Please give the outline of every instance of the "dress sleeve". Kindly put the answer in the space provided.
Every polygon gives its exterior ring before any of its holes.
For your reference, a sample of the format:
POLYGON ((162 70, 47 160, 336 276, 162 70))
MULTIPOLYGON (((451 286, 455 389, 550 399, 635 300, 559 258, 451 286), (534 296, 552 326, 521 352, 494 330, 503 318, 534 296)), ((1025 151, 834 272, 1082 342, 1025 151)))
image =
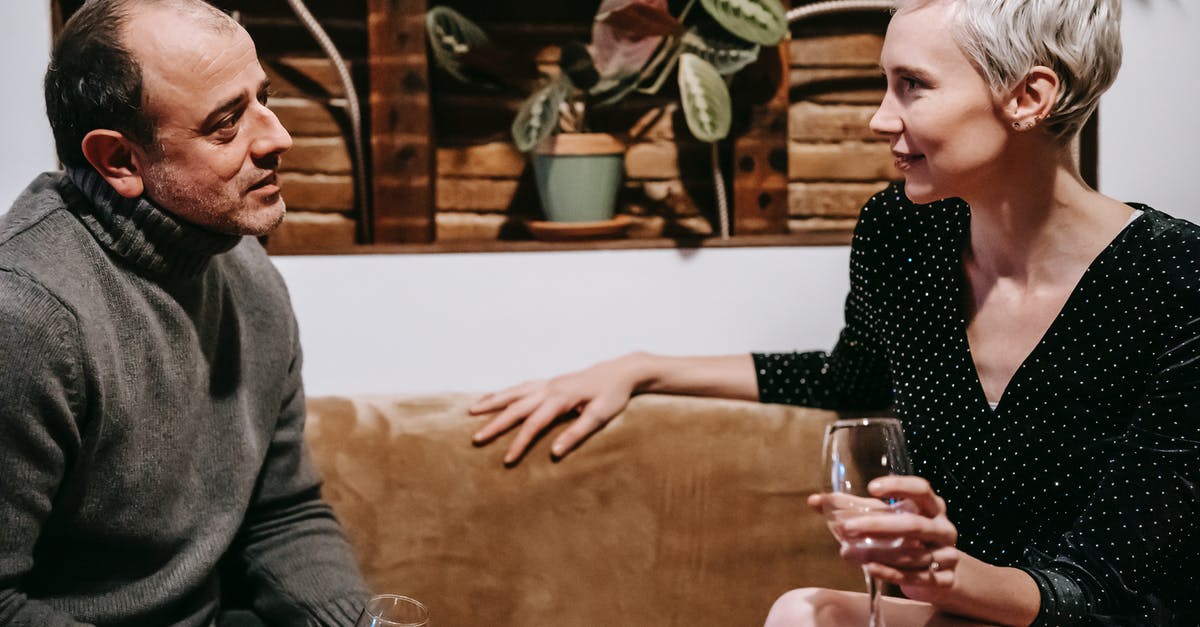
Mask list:
POLYGON ((281 404, 281 414, 259 477, 256 492, 235 545, 241 569, 249 581, 249 594, 255 610, 271 624, 300 624, 327 627, 353 626, 370 595, 332 510, 321 498, 319 477, 309 458, 304 442, 305 401, 301 379, 301 353, 293 319, 293 355, 281 404))
POLYGON ((1197 618, 1174 616, 1171 611, 1192 599, 1198 585, 1194 566, 1200 562, 1200 423, 1196 416, 1200 405, 1200 317, 1186 324, 1170 348, 1159 356, 1154 380, 1127 431, 1107 444, 1096 456, 1106 470, 1097 491, 1060 542, 1055 555, 1027 554, 1028 567, 1024 568, 1039 585, 1042 603, 1036 626, 1107 625, 1189 625, 1197 618))
POLYGON ((852 240, 850 262, 851 282, 844 310, 845 325, 833 350, 827 353, 821 351, 790 353, 753 354, 760 401, 845 410, 879 410, 888 408, 893 400, 887 359, 879 331, 877 311, 881 287, 874 248, 880 240, 885 210, 878 206, 882 194, 894 193, 889 190, 873 197, 862 209, 852 240))
POLYGON ((54 298, 34 282, 0 268, 0 363, 4 371, 0 377, 0 625, 34 625, 54 627, 86 625, 42 602, 29 598, 22 584, 33 567, 34 548, 70 461, 79 452, 80 438, 77 419, 84 405, 77 320, 54 298))

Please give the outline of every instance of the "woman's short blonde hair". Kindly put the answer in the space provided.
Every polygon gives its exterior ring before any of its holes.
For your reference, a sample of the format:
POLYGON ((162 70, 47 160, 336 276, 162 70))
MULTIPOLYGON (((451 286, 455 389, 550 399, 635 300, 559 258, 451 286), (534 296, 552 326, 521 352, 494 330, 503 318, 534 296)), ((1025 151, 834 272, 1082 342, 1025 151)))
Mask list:
POLYGON ((1121 64, 1122 50, 1120 35, 1121 0, 895 0, 897 13, 936 2, 947 2, 955 8, 956 41, 997 95, 1005 94, 1019 83, 1035 65, 1050 67, 1057 74, 1060 84, 1057 103, 1044 121, 1046 130, 1062 143, 1070 142, 1093 113, 1102 94, 1112 85, 1121 64))

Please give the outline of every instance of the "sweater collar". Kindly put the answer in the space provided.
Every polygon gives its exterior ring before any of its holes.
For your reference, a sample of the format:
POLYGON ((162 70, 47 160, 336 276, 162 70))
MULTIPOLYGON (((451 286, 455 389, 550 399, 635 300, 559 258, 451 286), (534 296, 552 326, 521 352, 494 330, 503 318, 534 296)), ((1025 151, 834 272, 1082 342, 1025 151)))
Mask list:
POLYGON ((195 277, 202 273, 215 255, 229 251, 241 241, 241 236, 218 233, 189 223, 160 208, 144 196, 132 199, 121 196, 92 168, 67 167, 66 177, 73 185, 63 185, 66 191, 81 194, 83 202, 67 202, 71 209, 105 249, 140 270, 161 276, 195 277))

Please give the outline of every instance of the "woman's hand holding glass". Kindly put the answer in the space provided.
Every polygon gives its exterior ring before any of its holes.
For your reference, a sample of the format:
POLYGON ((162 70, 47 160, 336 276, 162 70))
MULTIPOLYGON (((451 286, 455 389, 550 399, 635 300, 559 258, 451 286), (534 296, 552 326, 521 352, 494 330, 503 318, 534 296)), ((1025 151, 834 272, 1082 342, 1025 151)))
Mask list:
POLYGON ((549 428, 559 417, 573 413, 577 414, 575 422, 556 438, 550 449, 556 458, 564 456, 625 408, 640 382, 634 355, 596 364, 586 369, 545 380, 527 382, 484 396, 469 409, 472 414, 500 412, 474 435, 473 440, 478 444, 487 443, 522 422, 521 427, 507 450, 504 460, 506 464, 516 463, 527 450, 538 435, 549 428))
POLYGON ((935 603, 954 586, 961 555, 956 547, 957 529, 947 518, 945 502, 932 489, 925 479, 914 476, 891 475, 874 479, 867 486, 872 499, 835 493, 815 494, 809 497, 808 504, 831 519, 830 524, 834 534, 842 543, 841 555, 847 559, 860 563, 869 577, 900 586, 907 597, 914 600, 935 603), (876 511, 886 515, 863 515, 876 511))

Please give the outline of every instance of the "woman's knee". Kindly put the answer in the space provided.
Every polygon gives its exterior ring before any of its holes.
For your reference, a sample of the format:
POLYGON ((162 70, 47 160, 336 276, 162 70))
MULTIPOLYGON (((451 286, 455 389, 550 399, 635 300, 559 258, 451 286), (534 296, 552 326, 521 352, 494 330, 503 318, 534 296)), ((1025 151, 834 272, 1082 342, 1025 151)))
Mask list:
POLYGON ((856 604, 850 602, 849 593, 819 588, 803 588, 789 591, 776 600, 769 613, 764 627, 809 627, 847 624, 855 619, 856 604))

